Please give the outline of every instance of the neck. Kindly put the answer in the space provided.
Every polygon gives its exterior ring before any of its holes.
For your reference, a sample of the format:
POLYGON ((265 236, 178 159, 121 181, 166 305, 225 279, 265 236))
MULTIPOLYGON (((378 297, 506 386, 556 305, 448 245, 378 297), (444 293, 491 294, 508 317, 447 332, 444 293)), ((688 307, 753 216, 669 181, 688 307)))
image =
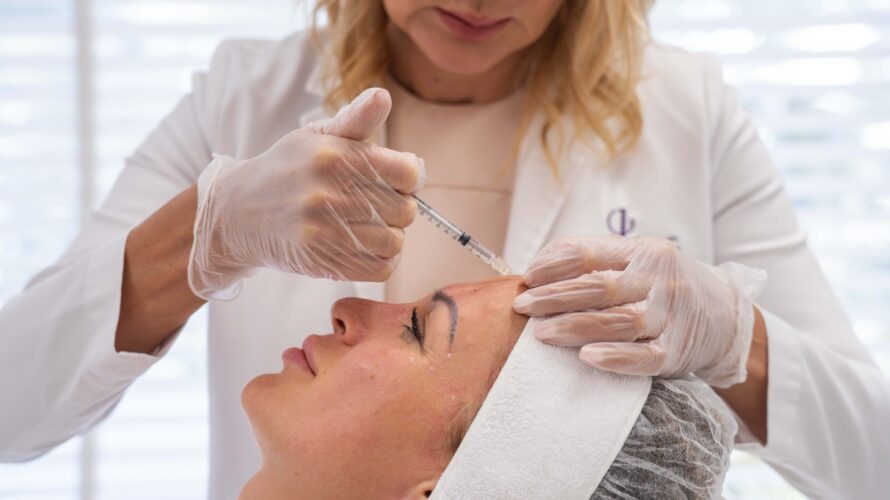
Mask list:
POLYGON ((480 74, 466 75, 447 72, 434 65, 402 30, 390 23, 387 30, 391 55, 390 74, 398 82, 416 95, 427 101, 456 104, 461 103, 484 103, 498 100, 509 95, 514 91, 517 80, 521 53, 512 54, 491 68, 480 74))

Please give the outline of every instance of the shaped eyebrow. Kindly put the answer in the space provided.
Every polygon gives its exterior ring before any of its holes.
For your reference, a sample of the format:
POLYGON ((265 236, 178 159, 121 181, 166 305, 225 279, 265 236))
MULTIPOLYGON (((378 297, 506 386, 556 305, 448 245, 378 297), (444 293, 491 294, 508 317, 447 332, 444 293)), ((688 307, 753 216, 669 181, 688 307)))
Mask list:
POLYGON ((441 303, 447 306, 449 310, 449 352, 451 349, 456 332, 458 320, 458 309, 456 303, 452 297, 441 290, 437 290, 433 295, 431 299, 431 303, 441 303))

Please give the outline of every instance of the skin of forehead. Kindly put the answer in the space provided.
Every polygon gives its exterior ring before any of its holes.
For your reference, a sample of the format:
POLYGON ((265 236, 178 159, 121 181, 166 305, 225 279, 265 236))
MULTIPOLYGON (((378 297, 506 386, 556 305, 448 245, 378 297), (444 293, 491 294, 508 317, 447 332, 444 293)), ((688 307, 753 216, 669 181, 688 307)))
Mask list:
MULTIPOLYGON (((455 313, 456 321, 453 342, 461 341, 461 328, 468 319, 466 314, 479 311, 485 313, 489 303, 497 297, 496 309, 486 311, 498 315, 507 311, 500 311, 501 306, 510 309, 504 318, 508 327, 515 325, 517 321, 523 323, 526 318, 512 311, 512 298, 526 289, 521 282, 521 277, 515 276, 493 278, 487 281, 452 285, 438 291, 454 300, 456 307, 455 313), (477 291, 484 295, 478 298, 486 303, 468 301, 468 297, 474 296, 477 291), (500 298, 508 295, 510 301, 504 300, 505 304, 501 304, 500 298)), ((473 339, 464 338, 462 343, 468 342, 473 343, 473 339)), ((521 325, 516 325, 516 329, 521 331, 521 325)), ((445 304, 437 306, 444 308, 445 304)))

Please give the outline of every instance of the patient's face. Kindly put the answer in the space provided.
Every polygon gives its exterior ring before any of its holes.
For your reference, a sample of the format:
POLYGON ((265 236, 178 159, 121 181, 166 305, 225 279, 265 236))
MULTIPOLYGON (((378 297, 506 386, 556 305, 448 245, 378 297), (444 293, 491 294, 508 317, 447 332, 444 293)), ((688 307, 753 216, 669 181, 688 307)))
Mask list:
POLYGON ((420 497, 432 487, 452 456, 451 432, 456 422, 469 420, 490 387, 493 373, 498 370, 528 319, 513 312, 512 301, 521 290, 520 278, 504 278, 474 284, 450 286, 410 304, 388 304, 348 298, 335 303, 331 311, 333 333, 307 337, 302 352, 294 348, 283 353, 284 367, 280 373, 256 377, 243 391, 242 400, 263 454, 263 468, 242 491, 243 497, 270 498, 392 498, 420 497))

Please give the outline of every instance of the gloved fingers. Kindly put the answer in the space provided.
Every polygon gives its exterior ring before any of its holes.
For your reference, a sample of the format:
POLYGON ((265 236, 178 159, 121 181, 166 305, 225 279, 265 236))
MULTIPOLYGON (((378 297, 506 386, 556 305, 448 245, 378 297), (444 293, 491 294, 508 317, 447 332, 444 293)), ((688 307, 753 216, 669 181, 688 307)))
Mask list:
MULTIPOLYGON (((334 164, 335 169, 330 172, 332 178, 337 178, 337 174, 354 176, 375 183, 387 185, 396 191, 405 194, 409 194, 422 188, 425 181, 425 168, 422 159, 411 153, 398 151, 372 144, 345 142, 337 144, 341 141, 332 140, 333 147, 342 147, 344 165, 334 164)), ((316 162, 323 167, 330 165, 327 161, 316 162)))
POLYGON ((589 310, 601 309, 644 300, 649 292, 649 284, 628 278, 622 271, 597 271, 585 275, 528 289, 514 299, 514 311, 530 316, 539 316, 589 310))
POLYGON ((349 227, 356 239, 359 241, 366 251, 380 258, 385 259, 398 255, 401 251, 404 240, 404 232, 401 228, 397 228, 375 224, 352 224, 349 227))
POLYGON ((387 225, 400 228, 405 228, 413 222, 417 214, 418 209, 416 201, 410 196, 401 194, 390 189, 377 186, 379 188, 370 190, 365 193, 367 197, 367 201, 373 211, 372 217, 364 220, 381 222, 387 225))
POLYGON ((379 177, 395 190, 404 194, 408 194, 421 190, 424 184, 426 175, 423 160, 412 153, 397 151, 375 145, 368 145, 370 159, 379 177))
POLYGON ((330 166, 340 167, 336 161, 329 161, 341 156, 336 151, 349 151, 351 147, 357 149, 358 155, 364 161, 354 161, 353 167, 368 178, 376 180, 381 178, 396 190, 406 194, 416 191, 422 188, 425 177, 423 162, 415 155, 365 143, 383 126, 391 108, 391 97, 386 89, 370 88, 364 91, 351 102, 339 110, 333 118, 307 124, 302 130, 327 135, 344 141, 329 141, 329 148, 318 150, 312 164, 323 169, 330 166))
POLYGON ((362 92, 348 104, 341 108, 333 118, 310 123, 305 128, 311 131, 358 141, 368 141, 382 127, 390 112, 392 104, 391 98, 387 90, 380 88, 368 88, 362 92))
POLYGON ((394 270, 398 260, 398 256, 385 259, 381 259, 367 255, 363 257, 358 255, 342 253, 338 255, 331 255, 320 268, 324 268, 324 272, 315 276, 331 279, 346 281, 382 282, 387 280, 394 270))
POLYGON ((582 238, 565 237, 557 239, 545 246, 532 262, 523 276, 524 283, 531 288, 545 284, 570 279, 599 270, 623 270, 629 265, 630 253, 626 239, 611 235, 602 237, 582 238))
POLYGON ((344 240, 341 235, 338 239, 332 238, 317 238, 305 244, 299 254, 299 259, 293 263, 294 269, 284 269, 316 277, 320 277, 338 280, 361 281, 385 281, 391 274, 398 262, 398 255, 387 258, 378 257, 372 253, 354 236, 350 236, 350 240, 344 240))
POLYGON ((332 194, 330 188, 325 191, 313 193, 304 197, 302 202, 309 220, 327 221, 331 219, 348 223, 377 223, 382 226, 390 226, 404 228, 412 223, 417 213, 416 201, 408 195, 403 195, 386 186, 368 184, 364 181, 357 181, 348 183, 344 182, 332 194))
POLYGON ((589 344, 581 348, 579 355, 581 360, 592 367, 620 374, 643 376, 654 376, 662 374, 667 360, 667 353, 661 346, 654 342, 636 342, 634 343, 597 343, 589 344))
POLYGON ((559 314, 539 321, 534 332, 537 339, 549 344, 567 346, 581 346, 595 342, 633 342, 638 340, 655 338, 662 330, 665 324, 650 324, 647 309, 648 302, 644 301, 627 304, 606 309, 559 314))
POLYGON ((338 279, 353 281, 380 282, 386 281, 391 275, 399 261, 400 255, 384 259, 376 258, 354 258, 350 255, 345 255, 345 258, 340 259, 335 269, 343 276, 338 279))

